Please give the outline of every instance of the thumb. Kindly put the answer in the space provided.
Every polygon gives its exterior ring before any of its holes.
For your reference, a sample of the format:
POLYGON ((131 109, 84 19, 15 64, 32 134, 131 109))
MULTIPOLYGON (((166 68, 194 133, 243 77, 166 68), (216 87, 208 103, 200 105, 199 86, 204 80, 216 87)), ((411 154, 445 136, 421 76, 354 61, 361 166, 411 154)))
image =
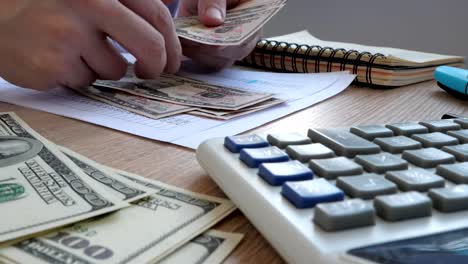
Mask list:
POLYGON ((226 13, 226 0, 198 0, 198 15, 200 20, 204 25, 209 26, 217 26, 221 25, 224 21, 226 13))

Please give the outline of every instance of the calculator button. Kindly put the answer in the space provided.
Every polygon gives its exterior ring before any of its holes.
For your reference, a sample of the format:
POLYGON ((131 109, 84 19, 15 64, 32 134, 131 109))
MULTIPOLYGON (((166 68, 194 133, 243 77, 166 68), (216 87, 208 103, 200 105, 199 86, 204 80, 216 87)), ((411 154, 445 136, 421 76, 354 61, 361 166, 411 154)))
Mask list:
POLYGON ((313 207, 317 204, 327 202, 340 201, 344 199, 344 193, 334 185, 323 179, 316 179, 312 180, 293 182, 287 182, 283 185, 281 193, 287 199, 298 208, 309 208, 313 207))
POLYGON ((419 168, 413 168, 408 170, 394 171, 387 172, 385 175, 386 179, 390 180, 396 184, 400 190, 405 191, 414 191, 427 192, 429 189, 434 188, 444 187, 445 182, 444 179, 427 170, 419 168))
POLYGON ((389 137, 393 136, 393 134, 392 130, 380 125, 363 125, 361 126, 354 126, 350 128, 350 132, 356 135, 366 139, 370 141, 378 137, 389 137))
POLYGON ((432 132, 434 133, 422 134, 417 134, 412 136, 411 138, 416 140, 422 143, 424 147, 429 147, 440 148, 444 146, 454 145, 458 144, 458 139, 440 132, 432 132))
POLYGON ((300 145, 307 144, 311 143, 311 142, 310 138, 302 135, 298 133, 284 133, 280 134, 271 134, 267 136, 267 139, 270 144, 278 147, 282 149, 286 148, 289 145, 300 145))
POLYGON ((319 143, 312 143, 314 144, 300 145, 294 145, 286 147, 286 153, 293 159, 298 160, 302 162, 307 162, 312 159, 317 159, 330 158, 335 156, 333 151, 327 147, 319 143))
POLYGON ((457 211, 464 210, 468 209, 468 186, 463 184, 444 188, 438 188, 429 190, 428 195, 433 200, 434 208, 440 211, 445 212, 452 212, 457 211))
POLYGON ((395 184, 387 180, 382 176, 374 173, 370 173, 357 176, 339 177, 337 180, 336 185, 341 189, 348 195, 353 198, 372 199, 378 195, 391 194, 397 192, 397 188, 395 184))
POLYGON ((428 132, 428 128, 419 124, 415 123, 396 123, 392 124, 389 124, 385 126, 390 129, 397 135, 412 136, 410 135, 417 134, 426 133, 428 132))
POLYGON ((400 153, 404 151, 405 150, 418 149, 422 148, 422 144, 419 142, 408 137, 404 136, 394 136, 396 137, 380 138, 376 138, 373 142, 380 146, 383 150, 394 154, 400 153))
POLYGON ((468 129, 464 129, 462 130, 452 131, 448 131, 447 134, 458 139, 461 143, 468 143, 468 129))
POLYGON ((351 158, 359 154, 372 154, 380 152, 380 147, 373 143, 351 133, 347 131, 343 130, 316 129, 315 129, 309 129, 308 135, 313 141, 321 143, 335 151, 339 155, 345 156, 351 158))
POLYGON ((343 201, 335 202, 318 204, 314 210, 314 216, 313 221, 323 229, 327 231, 335 231, 365 226, 374 225, 375 223, 375 210, 371 204, 360 199, 350 199, 343 201))
POLYGON ((400 193, 396 194, 379 196, 374 201, 374 206, 378 215, 385 220, 390 221, 396 221, 420 217, 430 216, 432 211, 432 204, 431 199, 424 195, 418 192, 412 191, 410 192, 400 193))
POLYGON ((311 160, 309 163, 309 167, 318 175, 324 178, 329 179, 335 179, 340 176, 357 175, 363 173, 363 168, 351 160, 347 158, 343 157, 334 157, 336 158, 323 159, 311 160))
POLYGON ((443 147, 442 150, 451 154, 455 156, 458 161, 468 161, 468 144, 461 144, 463 145, 449 146, 443 147))
POLYGON ((446 179, 455 183, 468 183, 468 162, 462 162, 464 163, 460 163, 445 165, 441 165, 437 166, 436 172, 439 176, 440 175, 446 179))
POLYGON ((247 135, 231 136, 225 137, 224 146, 233 153, 239 153, 241 149, 248 148, 258 148, 265 147, 269 146, 268 142, 260 136, 254 134, 252 135, 247 135))
POLYGON ((420 167, 425 168, 431 168, 435 167, 440 164, 449 164, 455 162, 455 157, 450 154, 435 148, 425 148, 427 149, 411 150, 405 150, 402 155, 402 158, 420 167))
POLYGON ((440 120, 436 120, 424 121, 418 123, 422 125, 429 129, 429 132, 445 132, 451 130, 457 130, 461 129, 461 128, 460 124, 458 124, 449 119, 444 119, 440 120))
POLYGON ((271 185, 277 186, 282 184, 287 181, 300 181, 309 180, 313 178, 313 174, 311 170, 300 162, 295 160, 291 161, 274 163, 263 163, 259 166, 259 170, 258 175, 271 185))
POLYGON ((241 149, 239 159, 244 162, 247 166, 253 168, 257 168, 261 163, 272 162, 278 162, 287 161, 290 159, 285 152, 274 146, 270 147, 260 148, 255 148, 249 149, 251 148, 241 149))
POLYGON ((408 162, 398 157, 388 153, 378 153, 380 154, 362 155, 356 155, 355 162, 363 166, 366 171, 378 173, 384 173, 390 170, 403 170, 408 168, 408 162))
POLYGON ((454 119, 453 121, 461 125, 462 128, 467 129, 468 129, 468 118, 461 118, 457 119, 454 119))

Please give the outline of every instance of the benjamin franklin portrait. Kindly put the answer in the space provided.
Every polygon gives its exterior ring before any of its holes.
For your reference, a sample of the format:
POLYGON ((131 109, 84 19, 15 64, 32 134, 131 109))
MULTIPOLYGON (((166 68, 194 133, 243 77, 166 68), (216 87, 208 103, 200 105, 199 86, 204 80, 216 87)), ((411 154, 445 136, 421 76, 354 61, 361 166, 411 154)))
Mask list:
POLYGON ((26 138, 22 137, 0 136, 0 167, 4 167, 21 162, 25 161, 34 157, 40 152, 43 147, 42 143, 34 139, 26 138))

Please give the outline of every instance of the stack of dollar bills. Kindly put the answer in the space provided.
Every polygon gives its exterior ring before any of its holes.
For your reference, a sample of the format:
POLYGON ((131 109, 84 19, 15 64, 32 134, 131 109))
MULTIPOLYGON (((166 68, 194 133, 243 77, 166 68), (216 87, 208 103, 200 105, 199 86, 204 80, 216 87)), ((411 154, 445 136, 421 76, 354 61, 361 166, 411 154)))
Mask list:
MULTIPOLYGON (((163 74, 156 80, 143 80, 136 78, 133 74, 133 70, 129 66, 129 71, 123 79, 116 81, 101 80, 88 87, 77 89, 78 92, 93 99, 151 118, 156 119, 184 113, 224 120, 230 119, 265 109, 284 102, 285 101, 275 98, 273 93, 259 93, 245 90, 240 87, 228 87, 210 84, 189 78, 171 74, 163 74)), ((286 4, 286 0, 252 0, 243 2, 234 8, 228 10, 223 24, 216 27, 208 27, 201 24, 198 17, 180 17, 175 20, 176 31, 179 37, 200 43, 219 46, 241 45, 251 37, 286 4)))
POLYGON ((56 145, 44 138, 31 128, 14 113, 0 113, 0 263, 220 263, 240 242, 243 235, 210 230, 210 228, 234 210, 235 206, 228 200, 195 193, 129 173, 104 166, 61 146, 56 145))

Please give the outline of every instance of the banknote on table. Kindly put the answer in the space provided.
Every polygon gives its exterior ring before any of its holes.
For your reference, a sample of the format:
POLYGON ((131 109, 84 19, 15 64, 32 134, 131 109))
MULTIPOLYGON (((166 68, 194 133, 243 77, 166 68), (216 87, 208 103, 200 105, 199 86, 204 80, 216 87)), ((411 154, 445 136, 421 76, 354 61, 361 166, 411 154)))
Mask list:
POLYGON ((32 129, 14 113, 0 113, 0 208, 1 212, 0 231, 0 243, 62 226, 119 209, 128 206, 128 203, 119 200, 100 187, 92 184, 78 166, 77 166, 63 154, 55 146, 32 129))
POLYGON ((222 263, 225 258, 233 251, 243 238, 243 234, 223 232, 211 229, 193 239, 159 262, 157 264, 177 264, 181 263, 188 264, 217 264, 222 263))
POLYGON ((199 116, 206 117, 223 120, 228 120, 249 114, 268 108, 272 107, 279 104, 286 102, 285 100, 274 98, 272 98, 258 104, 247 107, 246 108, 234 111, 227 111, 211 109, 206 109, 200 108, 190 112, 188 114, 199 116))
POLYGON ((133 78, 124 78, 118 81, 97 81, 92 85, 96 87, 105 87, 126 92, 127 93, 151 99, 163 101, 187 106, 208 108, 230 110, 238 110, 272 98, 274 94, 270 93, 259 93, 231 87, 227 87, 198 82, 184 82, 176 83, 176 80, 172 80, 171 76, 161 76, 161 78, 154 80, 145 80, 133 78))
POLYGON ((7 263, 123 263, 150 263, 159 261, 181 246, 208 229, 235 209, 234 205, 228 200, 190 192, 156 181, 146 179, 140 176, 121 171, 114 171, 118 174, 140 185, 153 189, 156 193, 133 203, 128 207, 114 213, 81 222, 52 233, 19 242, 11 246, 0 249, 0 259, 7 263))
POLYGON ((212 45, 238 45, 242 43, 256 32, 282 8, 286 4, 287 0, 254 0, 247 1, 230 10, 227 10, 225 20, 222 25, 215 27, 209 27, 202 24, 197 16, 189 17, 180 17, 175 19, 176 31, 179 37, 185 38, 200 43, 212 45))
POLYGON ((148 196, 156 192, 155 190, 129 180, 121 175, 116 173, 110 168, 100 164, 84 156, 64 147, 59 146, 59 149, 73 162, 95 183, 99 184, 106 191, 124 201, 128 202, 132 202, 148 196))
POLYGON ((88 86, 74 89, 81 94, 98 101, 100 101, 116 107, 154 119, 158 119, 178 114, 192 111, 196 109, 195 107, 186 106, 167 102, 154 100, 147 98, 117 91, 118 90, 101 87, 88 86))

